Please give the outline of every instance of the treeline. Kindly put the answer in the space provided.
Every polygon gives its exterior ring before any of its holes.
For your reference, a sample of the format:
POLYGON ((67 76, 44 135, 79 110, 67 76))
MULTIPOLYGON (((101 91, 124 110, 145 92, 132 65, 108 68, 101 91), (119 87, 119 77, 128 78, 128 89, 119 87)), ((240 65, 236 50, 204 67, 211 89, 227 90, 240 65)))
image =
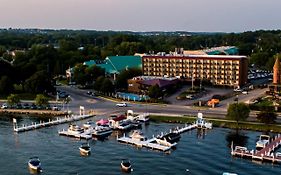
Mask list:
MULTIPOLYGON (((272 70, 275 55, 281 51, 281 31, 261 31, 238 33, 230 33, 198 34, 190 36, 170 35, 156 35, 146 36, 142 34, 130 32, 116 32, 110 31, 106 32, 92 31, 48 30, 0 30, 0 93, 9 93, 17 90, 25 92, 42 93, 52 90, 52 78, 58 75, 65 74, 66 69, 84 61, 92 59, 103 59, 107 56, 114 55, 132 55, 136 53, 147 53, 151 51, 158 52, 167 52, 172 51, 176 48, 183 48, 187 50, 202 49, 226 45, 237 46, 241 55, 249 56, 251 63, 255 64, 258 68, 272 70), (10 51, 19 50, 13 55, 10 51)), ((99 76, 89 75, 95 79, 99 76)))

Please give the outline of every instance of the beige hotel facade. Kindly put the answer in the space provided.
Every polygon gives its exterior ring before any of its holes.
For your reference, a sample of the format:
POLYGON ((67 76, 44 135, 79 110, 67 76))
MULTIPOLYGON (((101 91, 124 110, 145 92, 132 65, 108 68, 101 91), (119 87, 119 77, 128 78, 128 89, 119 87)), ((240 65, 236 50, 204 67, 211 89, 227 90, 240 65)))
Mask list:
POLYGON ((179 77, 185 80, 206 80, 210 81, 213 85, 231 86, 233 87, 242 86, 247 83, 248 67, 248 60, 246 56, 219 55, 155 55, 146 55, 142 57, 142 63, 143 75, 148 76, 171 77, 179 77))

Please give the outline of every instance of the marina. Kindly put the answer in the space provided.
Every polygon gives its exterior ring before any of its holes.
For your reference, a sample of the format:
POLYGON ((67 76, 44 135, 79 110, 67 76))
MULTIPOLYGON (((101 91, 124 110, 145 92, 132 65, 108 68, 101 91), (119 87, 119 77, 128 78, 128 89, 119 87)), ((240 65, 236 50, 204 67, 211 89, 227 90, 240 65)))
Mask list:
POLYGON ((277 152, 278 153, 273 153, 280 147, 281 143, 281 136, 279 133, 278 135, 274 137, 272 141, 265 145, 265 147, 258 151, 259 150, 253 150, 249 151, 246 147, 236 146, 233 150, 233 146, 232 145, 231 155, 235 156, 239 156, 243 158, 246 158, 254 160, 264 161, 268 161, 274 163, 281 163, 281 153, 277 152))
MULTIPOLYGON (((196 129, 190 130, 181 134, 181 138, 172 154, 166 154, 161 151, 154 151, 150 149, 136 149, 132 146, 121 144, 116 140, 116 134, 123 136, 120 132, 116 131, 104 141, 98 141, 90 139, 87 141, 92 148, 91 155, 86 158, 80 155, 78 147, 86 141, 75 139, 70 139, 58 136, 58 131, 64 128, 68 128, 69 124, 54 125, 53 127, 46 127, 39 130, 34 130, 34 132, 25 132, 20 135, 10 131, 13 127, 12 122, 10 118, 2 118, 0 121, 0 139, 2 144, 0 151, 2 158, 0 161, 1 165, 7 166, 11 168, 2 169, 1 175, 20 174, 28 174, 27 165, 28 157, 39 156, 42 163, 43 173, 47 175, 56 174, 76 174, 85 175, 95 171, 95 174, 106 174, 110 175, 123 174, 120 170, 120 162, 126 158, 130 159, 134 170, 132 173, 136 175, 149 174, 161 174, 165 175, 172 174, 200 174, 217 175, 226 172, 236 172, 239 174, 253 174, 257 175, 270 174, 279 174, 281 170, 281 166, 264 163, 263 165, 242 159, 234 159, 229 153, 228 143, 226 139, 227 135, 232 130, 224 128, 214 128, 211 130, 207 130, 203 133, 196 129), (18 159, 11 157, 16 154, 18 159), (204 162, 204 168, 202 168, 202 162, 204 162), (186 169, 190 170, 187 173, 186 169)), ((168 131, 172 128, 181 128, 186 125, 167 123, 158 123, 150 122, 150 125, 144 125, 142 129, 143 134, 150 138, 161 131, 168 131)), ((256 138, 262 133, 250 131, 242 131, 248 138, 247 147, 255 147, 256 138)), ((37 118, 25 118, 21 120, 18 119, 19 124, 24 123, 38 122, 37 118)), ((76 124, 82 126, 84 122, 79 120, 76 124)), ((94 120, 101 117, 97 116, 89 119, 94 120)))

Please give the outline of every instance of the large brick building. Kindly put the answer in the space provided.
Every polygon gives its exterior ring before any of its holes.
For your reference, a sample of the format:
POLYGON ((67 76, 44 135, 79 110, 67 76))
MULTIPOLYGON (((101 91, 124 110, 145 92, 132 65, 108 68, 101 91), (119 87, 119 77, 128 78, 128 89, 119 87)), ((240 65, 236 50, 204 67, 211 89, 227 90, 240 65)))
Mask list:
POLYGON ((248 61, 246 56, 215 55, 167 55, 164 54, 160 55, 147 55, 142 57, 142 63, 143 75, 148 76, 171 77, 179 77, 183 79, 190 80, 207 80, 216 85, 232 86, 236 87, 245 85, 247 83, 248 61))

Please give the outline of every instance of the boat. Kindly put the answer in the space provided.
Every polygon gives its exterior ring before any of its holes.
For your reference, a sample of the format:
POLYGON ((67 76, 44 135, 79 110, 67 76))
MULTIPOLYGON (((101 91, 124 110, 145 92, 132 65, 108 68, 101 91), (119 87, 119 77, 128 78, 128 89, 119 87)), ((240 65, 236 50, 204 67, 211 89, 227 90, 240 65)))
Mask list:
POLYGON ((120 122, 118 123, 120 124, 116 125, 116 129, 123 130, 127 130, 132 128, 135 126, 133 126, 131 121, 129 120, 124 120, 120 122))
POLYGON ((149 113, 144 113, 139 115, 138 114, 137 119, 139 121, 144 122, 146 122, 144 123, 149 122, 149 113))
POLYGON ((104 137, 108 136, 112 133, 112 129, 110 127, 103 125, 99 126, 97 126, 93 129, 92 134, 93 136, 98 137, 104 137))
POLYGON ((222 175, 239 175, 235 173, 224 172, 223 173, 222 175))
POLYGON ((130 172, 132 169, 131 168, 131 164, 129 160, 124 160, 126 161, 122 160, 121 165, 121 169, 126 172, 130 172))
POLYGON ((93 127, 94 122, 91 120, 87 121, 87 122, 83 124, 83 128, 88 129, 92 127, 93 127))
POLYGON ((260 135, 259 139, 256 143, 256 148, 257 150, 260 149, 266 148, 264 147, 269 143, 270 139, 270 136, 268 135, 260 135))
POLYGON ((198 116, 195 123, 197 126, 197 128, 201 128, 212 129, 212 123, 208 122, 205 122, 207 121, 203 118, 203 114, 202 113, 198 113, 198 116))
POLYGON ((97 120, 96 125, 101 126, 109 126, 109 120, 105 119, 102 119, 98 121, 97 120))
POLYGON ((171 132, 166 134, 161 133, 163 134, 157 136, 156 138, 159 139, 164 140, 164 139, 168 142, 172 144, 175 143, 179 141, 181 137, 179 133, 175 132, 171 132))
POLYGON ((161 137, 163 138, 156 138, 155 141, 159 144, 165 146, 172 147, 172 148, 176 147, 177 143, 178 142, 175 142, 171 143, 167 141, 165 137, 161 137))
POLYGON ((141 141, 146 141, 147 139, 140 130, 134 130, 132 134, 130 136, 132 140, 141 141))
POLYGON ((42 172, 41 163, 38 157, 31 157, 29 161, 28 160, 28 165, 31 170, 38 172, 42 172))
POLYGON ((82 143, 79 148, 81 154, 85 154, 86 155, 90 154, 91 150, 91 148, 88 143, 82 143))
POLYGON ((70 124, 68 129, 68 133, 73 134, 79 134, 85 131, 83 130, 85 129, 78 127, 80 126, 78 126, 74 124, 70 124))

